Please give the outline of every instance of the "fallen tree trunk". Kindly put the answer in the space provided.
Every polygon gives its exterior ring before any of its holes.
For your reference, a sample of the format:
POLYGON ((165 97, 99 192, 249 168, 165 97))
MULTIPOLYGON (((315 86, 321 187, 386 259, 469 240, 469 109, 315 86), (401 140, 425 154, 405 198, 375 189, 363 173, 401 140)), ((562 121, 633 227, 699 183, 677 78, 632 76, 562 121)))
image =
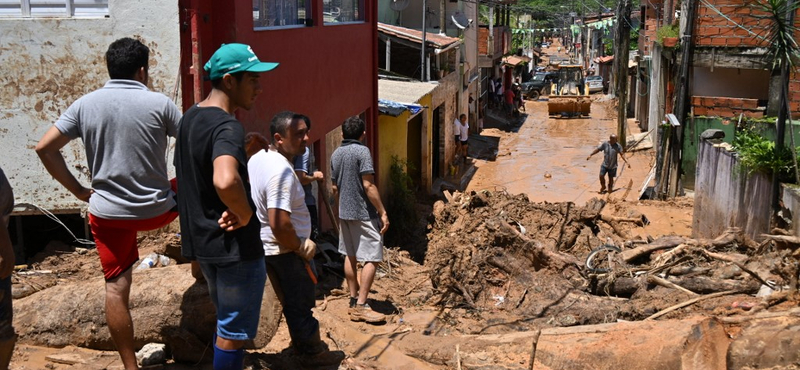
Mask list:
MULTIPOLYGON (((670 276, 667 281, 670 283, 675 284, 697 294, 706 294, 732 290, 748 294, 752 294, 757 293, 761 285, 758 281, 752 280, 744 280, 716 279, 705 276, 700 276, 682 277, 670 276)), ((592 293, 598 295, 606 295, 622 297, 631 297, 639 288, 648 286, 646 277, 641 276, 636 278, 624 277, 617 277, 612 280, 604 279, 597 282, 592 288, 592 293)))
MULTIPOLYGON (((189 264, 154 268, 134 273, 130 301, 130 307, 134 325, 135 344, 138 349, 148 343, 164 343, 169 347, 176 361, 195 362, 210 359, 213 351, 207 350, 216 327, 216 314, 205 283, 199 283, 191 276, 189 264)), ((104 304, 105 281, 99 277, 86 281, 60 284, 14 302, 14 323, 20 342, 51 347, 61 347, 72 345, 102 350, 115 350, 106 322, 104 304)), ((277 330, 281 313, 281 307, 269 282, 267 282, 261 310, 258 336, 248 347, 260 348, 267 345, 277 330)))
POLYGON ((429 341, 419 333, 411 332, 402 339, 394 341, 392 345, 417 358, 422 358, 432 363, 442 364, 452 369, 457 368, 453 354, 457 345, 463 367, 470 369, 531 369, 571 370, 578 369, 647 369, 651 370, 694 369, 725 370, 728 345, 730 341, 723 327, 716 320, 707 318, 691 318, 678 321, 631 322, 542 329, 537 337, 538 330, 503 334, 451 336, 436 337, 438 346, 428 346, 429 341), (532 356, 532 342, 538 339, 532 356), (535 364, 530 363, 531 356, 535 358, 535 364))

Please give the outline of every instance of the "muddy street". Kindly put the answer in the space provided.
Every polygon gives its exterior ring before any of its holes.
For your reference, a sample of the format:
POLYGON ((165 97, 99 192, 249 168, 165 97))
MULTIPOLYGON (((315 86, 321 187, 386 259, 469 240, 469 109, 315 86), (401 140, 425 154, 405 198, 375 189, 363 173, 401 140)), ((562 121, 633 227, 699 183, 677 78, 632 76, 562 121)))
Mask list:
MULTIPOLYGON (((493 188, 505 190, 512 194, 525 193, 533 201, 565 202, 569 201, 581 204, 598 195, 600 188, 598 177, 602 155, 595 155, 587 162, 586 157, 602 142, 607 140, 610 134, 616 133, 616 119, 612 100, 602 99, 603 95, 594 95, 590 117, 572 118, 560 118, 548 117, 546 98, 535 101, 525 101, 527 117, 517 133, 506 132, 496 129, 485 129, 481 135, 501 137, 497 161, 478 161, 476 173, 469 185, 468 190, 493 188)), ((650 150, 627 154, 631 168, 620 165, 614 191, 610 196, 618 199, 626 192, 629 182, 633 186, 625 200, 636 200, 641 186, 649 172, 654 159, 654 152, 650 150)), ((629 130, 638 133, 638 127, 629 130)))

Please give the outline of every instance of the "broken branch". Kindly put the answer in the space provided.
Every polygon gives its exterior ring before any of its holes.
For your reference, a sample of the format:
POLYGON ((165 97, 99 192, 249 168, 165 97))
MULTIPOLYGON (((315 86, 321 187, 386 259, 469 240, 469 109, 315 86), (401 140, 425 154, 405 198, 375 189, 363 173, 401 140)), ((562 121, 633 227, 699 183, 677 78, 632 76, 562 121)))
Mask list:
POLYGON ((686 307, 700 301, 718 297, 740 293, 740 291, 736 290, 727 291, 710 294, 694 298, 678 304, 672 306, 658 312, 648 317, 643 321, 653 320, 666 314, 684 307, 686 307))

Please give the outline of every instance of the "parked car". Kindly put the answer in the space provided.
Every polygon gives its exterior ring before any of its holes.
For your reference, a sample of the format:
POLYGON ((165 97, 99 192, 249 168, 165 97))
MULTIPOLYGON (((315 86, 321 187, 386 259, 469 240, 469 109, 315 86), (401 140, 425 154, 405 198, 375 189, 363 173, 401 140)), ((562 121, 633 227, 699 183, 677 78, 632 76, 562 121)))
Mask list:
POLYGON ((604 87, 603 80, 602 76, 588 76, 587 75, 586 80, 587 85, 588 83, 589 93, 599 92, 604 90, 604 87))
POLYGON ((539 96, 545 93, 546 91, 549 92, 550 84, 557 82, 558 78, 557 73, 547 72, 536 73, 531 81, 521 83, 521 90, 525 97, 532 100, 537 100, 539 96))

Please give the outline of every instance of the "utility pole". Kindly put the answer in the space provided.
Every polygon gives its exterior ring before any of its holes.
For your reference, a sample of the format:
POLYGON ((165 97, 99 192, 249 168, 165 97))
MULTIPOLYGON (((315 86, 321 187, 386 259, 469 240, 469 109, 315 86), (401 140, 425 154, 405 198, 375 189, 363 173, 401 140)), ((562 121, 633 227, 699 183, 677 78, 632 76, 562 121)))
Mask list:
POLYGON ((440 4, 439 19, 440 32, 438 32, 442 35, 446 35, 446 1, 448 0, 440 0, 440 4))
POLYGON ((427 4, 427 0, 422 0, 422 27, 421 50, 420 77, 421 82, 426 82, 425 69, 426 71, 426 46, 425 48, 426 40, 426 22, 427 4))
POLYGON ((617 31, 615 39, 617 40, 614 59, 615 73, 615 94, 618 99, 618 113, 617 136, 620 144, 624 149, 626 146, 626 134, 628 91, 628 64, 630 37, 630 26, 631 0, 623 0, 618 4, 617 13, 617 31))
MULTIPOLYGON (((791 113, 787 108, 789 96, 787 96, 788 92, 789 74, 789 60, 782 60, 780 66, 781 79, 780 82, 781 87, 780 92, 780 106, 776 126, 777 135, 774 148, 776 157, 785 148, 785 140, 786 122, 787 118, 791 120, 791 113)), ((772 199, 773 218, 781 209, 780 184, 777 174, 773 170, 771 193, 772 199)), ((794 12, 790 11, 786 13, 787 24, 793 24, 794 18, 794 12)), ((794 0, 787 1, 787 9, 792 9, 794 0)))
POLYGON ((682 173, 682 152, 688 113, 689 99, 688 79, 693 57, 693 31, 695 22, 696 6, 696 0, 687 0, 686 7, 686 28, 682 36, 682 40, 681 45, 682 51, 678 85, 678 89, 676 100, 675 114, 679 121, 681 126, 673 129, 673 142, 671 146, 671 167, 674 169, 670 171, 674 175, 669 178, 668 194, 671 198, 677 196, 680 192, 679 186, 682 173))

